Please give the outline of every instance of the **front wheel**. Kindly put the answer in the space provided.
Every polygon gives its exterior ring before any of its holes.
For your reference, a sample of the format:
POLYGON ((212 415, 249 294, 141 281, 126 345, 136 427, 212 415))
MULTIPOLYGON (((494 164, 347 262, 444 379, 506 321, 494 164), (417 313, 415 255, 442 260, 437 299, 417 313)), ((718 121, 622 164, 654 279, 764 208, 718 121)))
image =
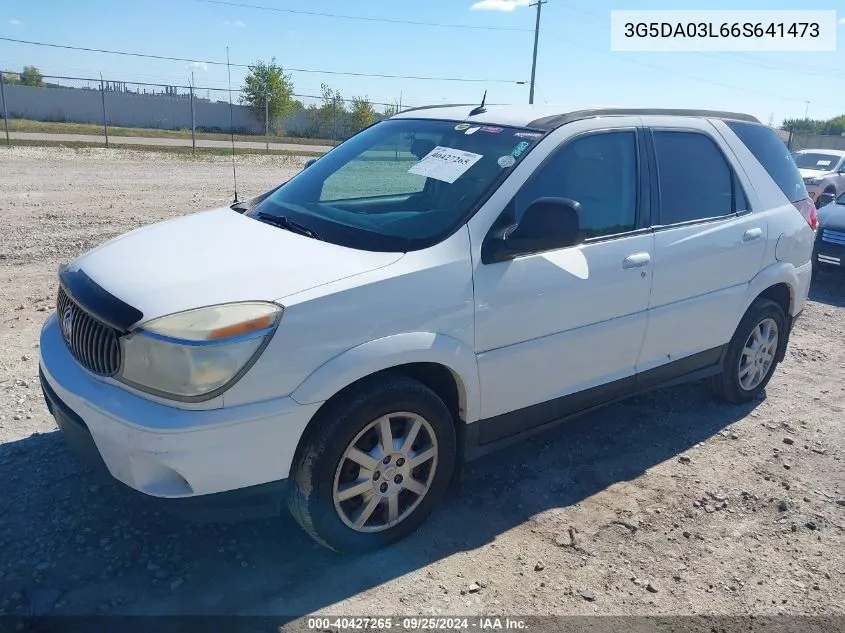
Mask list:
POLYGON ((779 304, 767 299, 757 299, 752 304, 740 323, 728 346, 722 373, 712 378, 710 382, 711 389, 719 399, 736 404, 748 402, 755 399, 764 390, 775 370, 782 348, 787 342, 786 316, 779 304))
POLYGON ((407 536, 422 523, 442 499, 448 488, 456 456, 456 440, 453 418, 443 401, 428 387, 407 377, 395 375, 367 381, 327 405, 305 437, 292 466, 288 504, 295 519, 318 542, 334 550, 345 552, 364 552, 384 547, 407 536))

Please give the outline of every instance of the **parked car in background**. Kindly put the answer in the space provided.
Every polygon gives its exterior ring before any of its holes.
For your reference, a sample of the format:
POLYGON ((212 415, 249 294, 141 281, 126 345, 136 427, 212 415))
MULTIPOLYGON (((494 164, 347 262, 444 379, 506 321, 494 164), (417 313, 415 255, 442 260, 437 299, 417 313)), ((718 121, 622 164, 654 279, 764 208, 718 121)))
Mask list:
POLYGON ((567 112, 548 106, 445 106, 410 110, 366 128, 254 203, 228 206, 137 229, 88 252, 60 270, 57 309, 47 320, 40 337, 41 384, 49 408, 70 444, 128 487, 178 506, 245 504, 277 514, 283 498, 299 524, 318 542, 337 550, 362 551, 389 545, 413 531, 438 506, 463 463, 620 398, 670 384, 706 379, 716 398, 735 404, 757 399, 784 357, 793 324, 804 308, 810 283, 816 211, 790 153, 774 131, 748 115, 697 110, 608 109, 567 112))
POLYGON ((816 271, 835 270, 845 272, 845 191, 834 200, 819 208, 817 214, 819 223, 814 248, 813 263, 816 271))
POLYGON ((845 150, 809 149, 803 149, 793 153, 793 159, 798 167, 810 197, 818 206, 818 199, 824 192, 837 196, 845 191, 845 150))

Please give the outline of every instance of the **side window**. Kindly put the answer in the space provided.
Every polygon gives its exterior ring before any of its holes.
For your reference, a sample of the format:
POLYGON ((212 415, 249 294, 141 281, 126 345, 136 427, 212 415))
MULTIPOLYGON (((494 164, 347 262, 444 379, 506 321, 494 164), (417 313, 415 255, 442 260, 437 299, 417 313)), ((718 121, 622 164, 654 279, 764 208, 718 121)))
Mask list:
POLYGON ((771 128, 758 124, 730 121, 725 124, 733 131, 752 153, 788 198, 790 202, 796 202, 809 197, 801 175, 786 145, 771 128))
POLYGON ((534 175, 519 192, 515 199, 515 213, 517 222, 528 206, 538 198, 547 197, 559 197, 573 199, 581 204, 580 228, 586 238, 610 235, 633 230, 636 224, 636 214, 638 194, 638 179, 636 137, 634 131, 619 131, 594 134, 577 138, 563 146, 534 175))
POLYGON ((674 131, 656 131, 653 133, 660 193, 660 225, 667 225, 729 215, 739 211, 747 210, 748 204, 737 179, 726 159, 712 139, 701 133, 674 131))

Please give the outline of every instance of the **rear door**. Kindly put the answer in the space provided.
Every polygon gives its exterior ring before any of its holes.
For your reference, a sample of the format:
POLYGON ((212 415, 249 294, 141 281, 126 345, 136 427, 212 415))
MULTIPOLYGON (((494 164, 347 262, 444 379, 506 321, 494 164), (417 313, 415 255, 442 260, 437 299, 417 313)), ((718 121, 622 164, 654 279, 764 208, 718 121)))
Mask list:
POLYGON ((693 371, 715 363, 719 357, 719 347, 730 340, 740 318, 746 290, 753 277, 759 272, 766 252, 768 227, 765 215, 751 209, 745 191, 750 191, 750 183, 742 170, 734 168, 735 159, 731 150, 709 121, 702 119, 675 120, 669 125, 651 125, 647 135, 656 195, 652 208, 655 245, 653 280, 645 339, 637 364, 638 373, 672 362, 687 359, 683 371, 693 371))

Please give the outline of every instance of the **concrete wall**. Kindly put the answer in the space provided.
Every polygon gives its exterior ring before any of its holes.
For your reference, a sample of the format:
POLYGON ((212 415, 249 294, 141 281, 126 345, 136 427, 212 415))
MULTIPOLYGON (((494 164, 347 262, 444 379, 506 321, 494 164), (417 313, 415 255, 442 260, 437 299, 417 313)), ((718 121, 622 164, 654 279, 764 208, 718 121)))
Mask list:
POLYGON ((792 150, 807 149, 828 149, 845 150, 845 136, 832 136, 808 134, 794 134, 790 146, 792 150))
MULTIPOLYGON (((10 118, 23 118, 42 121, 54 121, 103 124, 102 98, 99 89, 45 88, 5 84, 5 91, 7 111, 10 118)), ((189 96, 148 95, 134 93, 106 91, 105 96, 108 125, 168 129, 191 129, 191 111, 189 96)), ((228 132, 230 127, 230 115, 229 104, 194 98, 194 104, 196 127, 217 128, 228 132)), ((259 134, 264 132, 263 121, 258 121, 245 106, 236 105, 232 107, 233 127, 237 130, 259 134)))

